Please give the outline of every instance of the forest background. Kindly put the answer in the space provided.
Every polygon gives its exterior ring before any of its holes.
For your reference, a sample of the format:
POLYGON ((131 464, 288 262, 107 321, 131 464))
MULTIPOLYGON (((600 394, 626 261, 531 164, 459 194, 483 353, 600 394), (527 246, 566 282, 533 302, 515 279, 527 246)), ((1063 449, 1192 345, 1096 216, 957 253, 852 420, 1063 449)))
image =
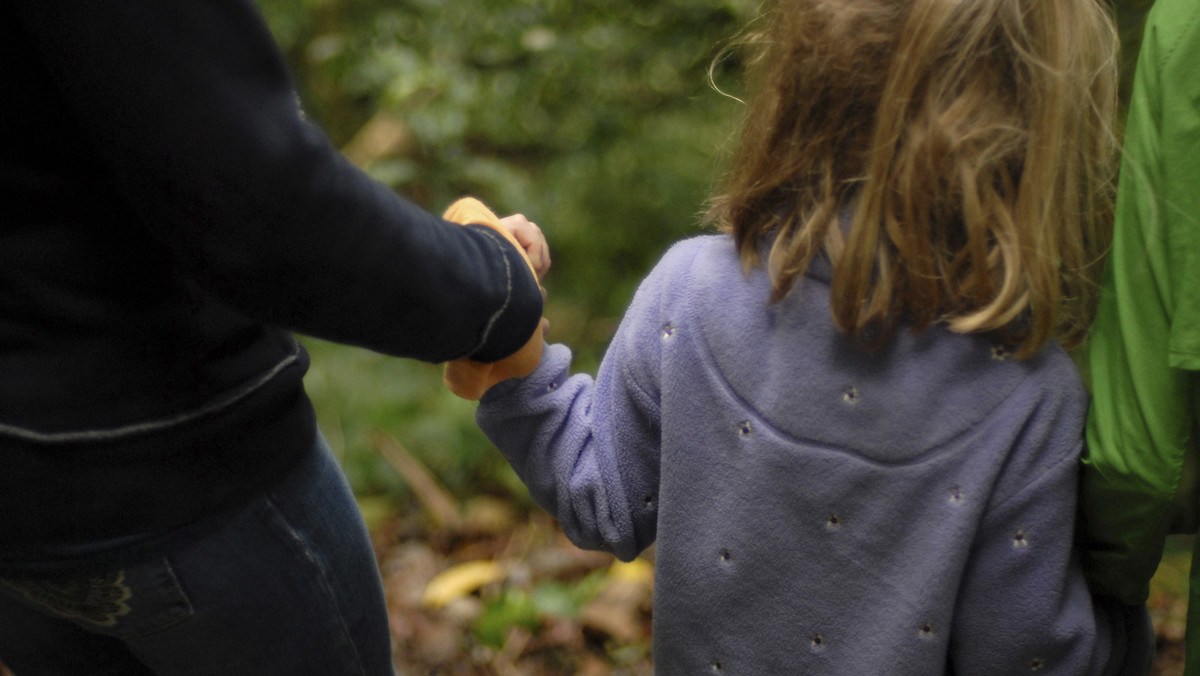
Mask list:
MULTIPOLYGON (((520 212, 541 225, 552 247, 554 266, 547 281, 550 339, 573 346, 578 370, 593 372, 639 280, 673 241, 703 231, 699 217, 721 168, 740 109, 737 55, 729 47, 757 11, 756 0, 257 0, 292 67, 306 111, 355 162, 407 198, 437 213, 460 195, 477 195, 501 214, 520 212)), ((473 674, 650 673, 649 632, 652 551, 632 565, 614 564, 610 556, 580 552, 567 543, 473 423, 474 407, 443 390, 440 368, 307 339, 314 363, 306 380, 323 429, 344 465, 373 534, 386 584, 400 673, 473 674)), ((1189 542, 1173 541, 1151 598, 1160 642, 1159 674, 1178 673, 1189 542)), ((1149 0, 1114 0, 1123 42, 1125 99, 1149 0)))

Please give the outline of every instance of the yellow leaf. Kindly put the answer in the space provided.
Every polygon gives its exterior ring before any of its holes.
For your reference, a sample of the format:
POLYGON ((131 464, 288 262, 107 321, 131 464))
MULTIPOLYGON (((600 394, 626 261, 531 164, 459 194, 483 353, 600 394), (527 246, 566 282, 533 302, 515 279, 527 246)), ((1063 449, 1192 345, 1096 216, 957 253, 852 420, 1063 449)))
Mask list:
POLYGON ((653 566, 645 560, 639 558, 629 562, 616 561, 611 565, 608 575, 610 579, 641 583, 651 583, 653 579, 653 566))
POLYGON ((423 604, 431 608, 440 608, 457 599, 465 596, 488 584, 501 580, 504 576, 503 566, 495 562, 489 560, 465 562, 452 567, 440 573, 431 580, 424 591, 423 604))

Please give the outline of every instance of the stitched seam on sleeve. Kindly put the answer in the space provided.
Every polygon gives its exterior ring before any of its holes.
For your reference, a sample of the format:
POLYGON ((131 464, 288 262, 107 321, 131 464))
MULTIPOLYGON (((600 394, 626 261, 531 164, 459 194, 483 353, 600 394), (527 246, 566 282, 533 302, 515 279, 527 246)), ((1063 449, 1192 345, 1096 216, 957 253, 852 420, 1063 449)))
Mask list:
POLYGON ((506 278, 506 291, 504 301, 495 313, 494 312, 485 324, 480 340, 470 352, 470 354, 476 354, 487 342, 493 328, 510 304, 514 289, 511 263, 504 247, 511 246, 506 240, 501 241, 501 236, 486 226, 482 226, 477 231, 487 236, 497 247, 505 266, 506 278))

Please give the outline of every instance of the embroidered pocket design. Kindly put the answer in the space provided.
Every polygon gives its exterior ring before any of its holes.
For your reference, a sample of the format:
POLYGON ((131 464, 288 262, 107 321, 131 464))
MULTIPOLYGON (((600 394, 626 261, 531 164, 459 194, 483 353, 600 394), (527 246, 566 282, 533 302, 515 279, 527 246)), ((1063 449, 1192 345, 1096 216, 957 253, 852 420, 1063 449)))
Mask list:
POLYGON ((21 594, 30 601, 66 618, 79 620, 102 627, 113 627, 119 619, 131 611, 127 602, 132 595, 131 589, 125 584, 124 571, 116 571, 97 576, 56 580, 17 578, 0 579, 1 583, 21 594))

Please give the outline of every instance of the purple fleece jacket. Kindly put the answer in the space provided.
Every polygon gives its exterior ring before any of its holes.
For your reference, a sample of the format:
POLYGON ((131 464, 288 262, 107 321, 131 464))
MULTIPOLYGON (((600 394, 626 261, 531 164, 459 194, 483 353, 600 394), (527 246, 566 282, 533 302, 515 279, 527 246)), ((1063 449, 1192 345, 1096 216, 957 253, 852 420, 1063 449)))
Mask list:
POLYGON ((1141 628, 1142 614, 1094 605, 1071 547, 1086 396, 1072 362, 1057 345, 1024 362, 1013 361, 1003 346, 985 336, 962 336, 937 327, 918 336, 905 331, 876 353, 857 349, 832 326, 826 260, 817 260, 804 281, 780 303, 768 306, 769 283, 761 268, 744 275, 730 237, 705 235, 676 244, 641 285, 594 380, 586 375, 569 376, 570 350, 551 345, 530 377, 501 383, 486 394, 477 413, 479 424, 517 470, 538 503, 556 516, 575 544, 631 559, 657 540, 653 640, 657 673, 799 674, 1079 674, 1139 672, 1147 653, 1126 650, 1125 622, 1141 628))

